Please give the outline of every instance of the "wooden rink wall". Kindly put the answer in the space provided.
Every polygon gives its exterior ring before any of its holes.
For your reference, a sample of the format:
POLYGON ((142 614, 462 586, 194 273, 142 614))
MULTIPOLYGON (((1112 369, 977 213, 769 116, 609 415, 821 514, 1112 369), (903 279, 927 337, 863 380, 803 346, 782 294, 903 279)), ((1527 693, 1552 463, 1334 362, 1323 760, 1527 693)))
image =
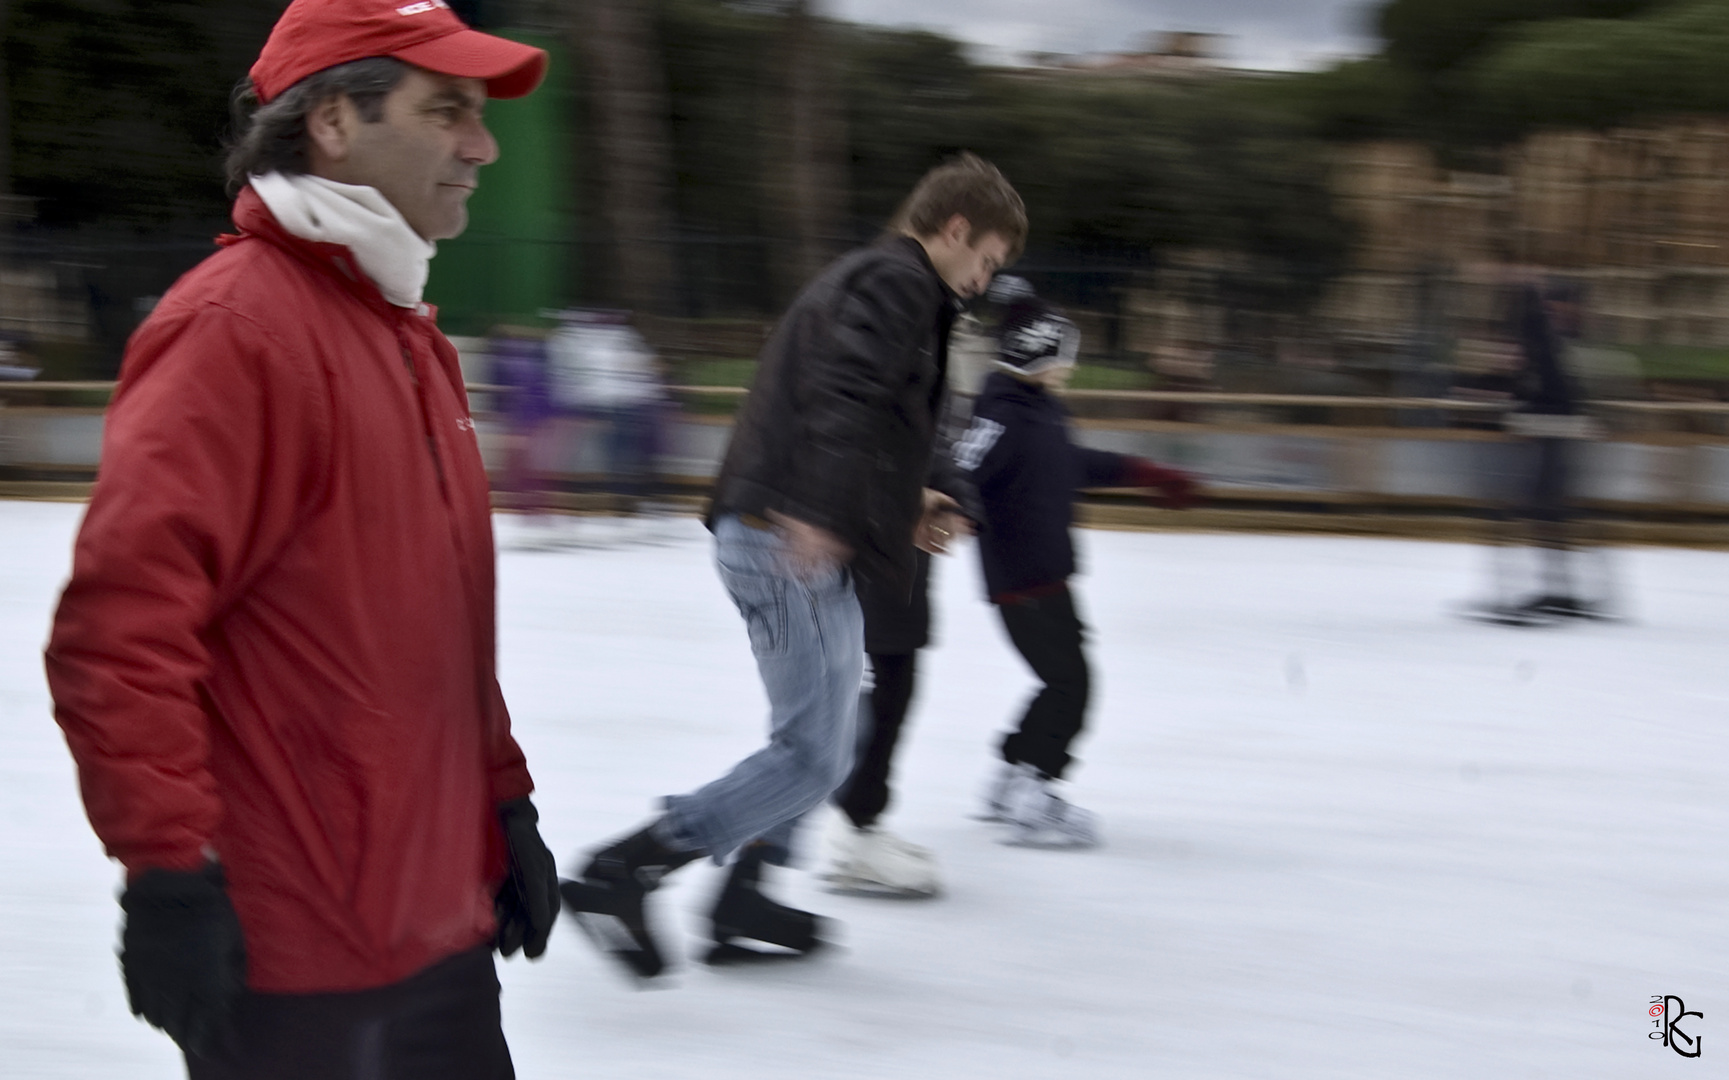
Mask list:
MULTIPOLYGON (((1366 423, 1286 424, 1235 421, 1195 422, 1097 418, 1077 420, 1078 438, 1088 446, 1149 457, 1201 476, 1210 501, 1183 513, 1156 508, 1126 492, 1095 492, 1081 510, 1082 523, 1103 527, 1257 530, 1479 539, 1487 535, 1484 511, 1517 467, 1517 442, 1495 431, 1366 423)), ((1619 432, 1579 445, 1577 500, 1589 512, 1595 535, 1607 542, 1729 546, 1729 436, 1715 430, 1619 432)), ((100 455, 103 416, 100 408, 17 402, 62 391, 88 396, 109 384, 11 385, 0 399, 0 497, 85 498, 100 455)), ((700 505, 730 437, 731 418, 686 412, 673 418, 666 433, 659 471, 681 505, 700 505)), ((1326 409, 1387 418, 1417 406, 1458 408, 1457 403, 1242 395, 1090 395, 1091 399, 1182 399, 1185 405, 1246 407, 1326 409)), ((595 425, 578 422, 556 471, 580 491, 604 474, 595 425)), ((1715 429, 1729 414, 1729 404, 1610 403, 1606 412, 1690 418, 1689 427, 1715 429)), ((506 434, 499 419, 485 412, 489 387, 473 386, 481 451, 494 471, 502 465, 506 434)), ((610 504, 604 497, 572 493, 561 500, 571 511, 604 511, 610 504)), ((689 390, 680 395, 737 396, 739 391, 689 390)))

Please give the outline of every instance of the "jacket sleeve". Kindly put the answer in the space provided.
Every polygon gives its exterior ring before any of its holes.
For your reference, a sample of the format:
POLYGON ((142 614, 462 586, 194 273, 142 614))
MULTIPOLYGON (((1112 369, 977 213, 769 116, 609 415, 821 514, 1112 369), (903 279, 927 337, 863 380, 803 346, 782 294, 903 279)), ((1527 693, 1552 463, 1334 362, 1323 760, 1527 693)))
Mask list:
POLYGON ((44 661, 55 712, 74 758, 87 814, 106 851, 134 873, 147 867, 190 868, 200 865, 223 812, 208 766, 210 722, 199 691, 212 666, 206 636, 214 621, 291 532, 300 506, 315 495, 329 422, 324 397, 302 363, 294 363, 256 327, 232 312, 210 306, 154 319, 134 335, 118 395, 107 416, 99 478, 75 545, 72 573, 56 612, 44 661))
POLYGON ((857 517, 856 504, 875 466, 876 429, 908 374, 913 355, 934 324, 927 283, 916 273, 880 263, 847 285, 837 298, 826 331, 832 338, 820 348, 821 357, 801 366, 798 402, 805 419, 806 446, 794 462, 786 512, 793 517, 832 531, 845 532, 845 523, 857 517))
POLYGON ((984 518, 977 488, 969 472, 961 468, 955 458, 955 444, 966 432, 970 418, 954 394, 945 394, 944 403, 937 430, 935 447, 926 486, 947 495, 956 501, 965 515, 975 523, 982 523, 984 518))
POLYGON ((1082 487, 1108 487, 1121 486, 1132 459, 1125 455, 1078 446, 1074 449, 1081 466, 1082 487))
POLYGON ((500 804, 528 796, 535 789, 526 764, 525 755, 512 734, 509 714, 498 682, 495 677, 491 682, 491 706, 487 761, 489 790, 494 804, 500 804))
MULTIPOLYGON (((489 796, 494 806, 526 797, 533 791, 533 783, 526 766, 525 755, 512 734, 511 718, 496 672, 497 633, 496 624, 496 553, 492 539, 489 488, 477 441, 461 451, 471 456, 472 486, 467 489, 474 502, 467 512, 477 524, 478 540, 484 547, 485 578, 481 594, 487 607, 476 613, 484 619, 483 655, 480 666, 483 673, 482 692, 483 750, 489 796)), ((463 416, 472 416, 472 407, 464 382, 458 353, 444 334, 432 333, 429 337, 434 355, 463 416)))

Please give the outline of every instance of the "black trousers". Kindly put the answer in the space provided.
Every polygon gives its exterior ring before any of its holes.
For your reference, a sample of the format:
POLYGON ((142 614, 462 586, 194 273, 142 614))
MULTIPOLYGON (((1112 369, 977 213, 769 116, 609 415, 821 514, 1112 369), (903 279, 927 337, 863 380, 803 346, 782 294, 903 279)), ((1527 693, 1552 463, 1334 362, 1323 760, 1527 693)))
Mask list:
MULTIPOLYGON (((1578 598, 1575 565, 1581 544, 1573 502, 1575 463, 1579 443, 1573 439, 1535 438, 1481 445, 1486 465, 1488 519, 1506 541, 1533 545, 1539 553, 1542 579, 1536 585, 1537 592, 1544 597, 1578 598)), ((1497 584, 1498 590, 1507 590, 1508 583, 1497 584)), ((1511 603, 1513 595, 1502 597, 1511 603)))
POLYGON ((1029 598, 1010 600, 999 605, 999 613, 1012 642, 1044 685, 1029 703, 1017 729, 1004 738, 1000 751, 1006 762, 1029 764, 1050 778, 1061 778, 1072 760, 1068 747, 1082 730, 1090 693, 1090 675, 1083 649, 1085 627, 1078 618, 1071 593, 1066 585, 1054 592, 1029 598))
POLYGON ((886 809, 890 799, 889 780, 893 757, 914 690, 916 678, 916 651, 902 654, 868 653, 874 687, 860 699, 858 747, 852 772, 835 797, 835 802, 855 826, 862 828, 872 825, 886 809))
POLYGON ((189 1080, 514 1080, 514 1069, 501 1027, 498 983, 489 946, 458 954, 391 986, 357 992, 317 994, 247 994, 239 1006, 234 1043, 214 1058, 187 1056, 189 1080))

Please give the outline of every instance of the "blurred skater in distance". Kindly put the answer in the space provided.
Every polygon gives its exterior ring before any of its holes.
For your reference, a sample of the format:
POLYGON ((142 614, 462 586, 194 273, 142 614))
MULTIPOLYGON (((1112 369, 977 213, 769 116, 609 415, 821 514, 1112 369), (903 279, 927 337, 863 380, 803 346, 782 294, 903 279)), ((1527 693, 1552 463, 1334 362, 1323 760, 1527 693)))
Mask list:
POLYGON ((580 418, 590 433, 603 476, 602 485, 611 511, 631 515, 641 512, 653 489, 661 431, 669 400, 660 372, 659 358, 625 311, 574 308, 557 314, 561 325, 550 335, 547 345, 559 395, 580 418))
POLYGON ((1598 619, 1612 617, 1606 554, 1587 543, 1574 503, 1584 443, 1600 436, 1601 425, 1585 411, 1580 388, 1567 362, 1570 341, 1579 334, 1581 299, 1577 286, 1566 282, 1514 279, 1510 293, 1514 366, 1503 376, 1512 407, 1501 420, 1510 441, 1483 444, 1492 490, 1488 493, 1495 559, 1492 598, 1466 610, 1473 618, 1513 626, 1544 626, 1570 619, 1598 619), (1528 545, 1537 562, 1534 574, 1520 573, 1514 561, 1520 544, 1528 545))
POLYGON ((749 941, 804 955, 823 943, 816 916, 769 900, 760 889, 766 867, 788 864, 796 824, 844 781, 852 762, 865 641, 854 576, 911 589, 917 548, 939 553, 966 526, 952 499, 928 487, 945 389, 947 340, 959 299, 977 294, 1021 249, 1027 229, 1023 201, 996 168, 970 154, 933 168, 917 185, 889 235, 834 262, 804 288, 767 343, 718 477, 707 523, 715 536, 718 573, 741 614, 770 705, 768 744, 709 785, 664 800, 665 811, 636 833, 594 852, 575 879, 561 885, 566 905, 598 945, 640 979, 658 975, 667 963, 644 910, 646 897, 665 875, 703 856, 733 864, 710 915, 711 963, 764 955, 749 941))
POLYGON ((550 479, 548 473, 549 440, 556 411, 552 398, 546 343, 542 335, 522 327, 502 326, 495 328, 487 344, 491 368, 491 382, 503 388, 503 412, 507 424, 505 466, 499 493, 505 507, 529 515, 543 515, 551 509, 550 479))
POLYGON ((1077 570, 1072 536, 1073 504, 1081 489, 1089 487, 1152 488, 1167 505, 1182 509, 1194 500, 1196 483, 1188 474, 1136 457, 1079 447, 1071 439, 1068 414, 1053 392, 1065 387, 1077 358, 1080 334, 1072 322, 1027 290, 1010 302, 999 330, 997 370, 987 378, 967 434, 955 447, 957 463, 972 476, 985 517, 977 540, 988 598, 997 608, 1013 645, 1043 685, 1000 747, 1002 764, 990 782, 981 818, 1009 826, 1008 842, 1028 846, 1085 848, 1099 844, 1097 816, 1065 801, 1055 790, 1072 763, 1070 746, 1083 727, 1090 694, 1090 675, 1083 646, 1084 632, 1067 579, 1077 570))

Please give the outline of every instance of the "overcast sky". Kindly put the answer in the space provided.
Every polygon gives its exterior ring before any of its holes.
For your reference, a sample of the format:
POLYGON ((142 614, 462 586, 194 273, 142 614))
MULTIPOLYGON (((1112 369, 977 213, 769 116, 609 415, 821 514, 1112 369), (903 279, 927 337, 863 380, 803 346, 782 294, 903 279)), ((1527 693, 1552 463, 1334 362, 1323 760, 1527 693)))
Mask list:
POLYGON ((1314 68, 1340 56, 1372 51, 1375 43, 1365 27, 1367 10, 1376 5, 1362 0, 826 0, 830 13, 853 21, 931 28, 974 44, 980 59, 1004 61, 1031 51, 1068 52, 1116 51, 1133 47, 1148 34, 1165 29, 1227 33, 1226 60, 1233 65, 1277 69, 1314 68))

